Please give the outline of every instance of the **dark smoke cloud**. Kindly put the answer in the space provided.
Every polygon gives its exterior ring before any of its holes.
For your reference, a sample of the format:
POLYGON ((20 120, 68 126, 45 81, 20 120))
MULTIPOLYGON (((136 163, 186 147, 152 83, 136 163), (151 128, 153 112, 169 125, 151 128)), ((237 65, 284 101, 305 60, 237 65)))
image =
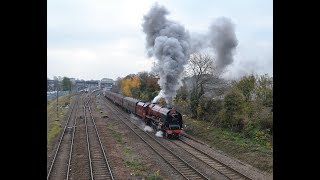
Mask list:
POLYGON ((193 53, 200 52, 205 49, 210 49, 214 51, 216 55, 216 62, 217 70, 221 72, 224 69, 233 62, 233 53, 236 48, 238 44, 238 41, 236 37, 234 24, 231 21, 231 20, 225 17, 220 17, 215 20, 211 25, 207 34, 198 34, 194 33, 191 37, 191 48, 190 52, 193 53))
POLYGON ((212 23, 207 34, 193 34, 191 38, 183 26, 176 22, 170 21, 166 17, 170 12, 163 6, 161 6, 156 3, 144 17, 144 21, 142 25, 143 31, 146 35, 146 47, 149 57, 155 56, 158 61, 152 70, 160 76, 158 83, 161 87, 161 91, 153 101, 156 102, 159 98, 164 97, 168 106, 172 106, 173 99, 176 95, 176 91, 182 86, 181 80, 184 67, 188 62, 191 53, 201 52, 204 49, 208 48, 214 51, 216 55, 217 70, 221 72, 225 67, 233 62, 233 52, 238 44, 234 29, 235 29, 230 19, 223 17, 218 19, 212 23))
POLYGON ((155 4, 151 9, 144 17, 144 23, 142 24, 143 30, 146 34, 146 40, 147 42, 146 47, 148 51, 148 56, 155 56, 159 62, 153 67, 153 71, 159 74, 160 78, 158 82, 161 88, 161 92, 159 94, 154 100, 153 102, 157 101, 160 97, 164 97, 168 106, 172 106, 173 99, 176 95, 176 91, 181 87, 182 72, 184 71, 184 65, 186 65, 190 56, 189 49, 189 35, 183 26, 175 22, 167 20, 165 16, 169 13, 164 7, 157 4, 155 4))
POLYGON ((192 33, 190 37, 191 37, 190 42, 190 47, 191 45, 190 51, 191 55, 193 53, 200 52, 204 49, 209 48, 207 47, 211 47, 211 46, 208 35, 206 34, 204 34, 192 33))
POLYGON ((210 42, 215 51, 217 55, 217 65, 218 69, 224 69, 225 67, 233 62, 233 52, 237 45, 238 45, 238 41, 235 34, 235 29, 230 19, 224 17, 220 17, 222 18, 219 18, 210 26, 209 35, 210 42))

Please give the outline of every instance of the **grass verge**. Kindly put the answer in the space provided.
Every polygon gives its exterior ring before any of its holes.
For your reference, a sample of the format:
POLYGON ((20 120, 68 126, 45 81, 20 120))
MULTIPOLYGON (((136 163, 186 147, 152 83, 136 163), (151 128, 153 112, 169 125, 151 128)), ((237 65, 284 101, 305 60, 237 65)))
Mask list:
POLYGON ((130 169, 131 173, 131 175, 138 177, 145 177, 145 179, 161 180, 162 178, 159 173, 160 172, 155 172, 154 174, 148 175, 148 167, 139 159, 133 154, 132 149, 128 146, 126 144, 123 139, 123 137, 121 133, 115 130, 115 129, 112 124, 108 124, 108 129, 110 129, 112 136, 120 146, 121 147, 124 161, 126 167, 130 169))
POLYGON ((186 125, 185 131, 186 133, 195 137, 213 147, 226 153, 259 169, 268 173, 272 173, 273 167, 273 149, 272 145, 268 144, 262 144, 258 141, 254 139, 249 139, 244 137, 244 135, 227 130, 208 126, 208 122, 194 120, 188 117, 184 117, 184 122, 186 125))
POLYGON ((65 117, 70 108, 71 108, 70 103, 73 97, 70 95, 66 95, 58 98, 58 112, 57 109, 57 104, 56 100, 57 99, 48 101, 47 108, 47 144, 49 144, 54 137, 60 132, 64 125, 65 124, 62 124, 65 117), (69 104, 69 108, 65 108, 66 103, 67 104, 69 104))
POLYGON ((111 124, 108 124, 108 129, 110 129, 112 136, 121 147, 122 150, 125 157, 123 158, 126 160, 124 160, 126 167, 130 169, 132 174, 137 175, 142 175, 145 170, 147 169, 145 165, 138 159, 133 156, 132 157, 132 152, 131 148, 127 146, 124 142, 123 137, 121 133, 115 130, 111 124))

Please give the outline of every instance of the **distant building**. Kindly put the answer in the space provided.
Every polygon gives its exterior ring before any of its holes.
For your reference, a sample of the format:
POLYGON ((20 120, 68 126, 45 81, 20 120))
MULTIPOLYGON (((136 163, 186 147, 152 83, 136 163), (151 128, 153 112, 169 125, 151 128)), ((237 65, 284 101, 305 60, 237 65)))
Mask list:
POLYGON ((87 88, 90 89, 95 89, 99 87, 99 81, 97 80, 89 80, 91 81, 86 81, 87 88))
POLYGON ((75 83, 76 90, 79 91, 83 90, 83 89, 87 88, 86 81, 82 80, 76 80, 75 83))
POLYGON ((111 79, 107 78, 103 78, 103 80, 102 78, 99 84, 100 88, 107 90, 111 90, 112 86, 115 85, 115 81, 111 79))
POLYGON ((49 80, 48 78, 47 83, 47 91, 54 91, 55 90, 54 87, 54 80, 49 80))
POLYGON ((81 80, 69 80, 74 81, 75 87, 77 91, 85 90, 89 90, 90 91, 99 88, 109 90, 111 89, 114 84, 115 86, 115 81, 111 79, 107 78, 103 78, 102 80, 91 80, 87 81, 81 80))
POLYGON ((72 84, 75 84, 76 83, 76 79, 74 78, 69 78, 72 84))

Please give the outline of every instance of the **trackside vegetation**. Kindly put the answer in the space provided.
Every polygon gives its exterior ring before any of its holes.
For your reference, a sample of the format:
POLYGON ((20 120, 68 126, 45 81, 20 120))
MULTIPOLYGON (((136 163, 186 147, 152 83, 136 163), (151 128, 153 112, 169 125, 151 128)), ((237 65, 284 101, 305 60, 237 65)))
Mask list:
MULTIPOLYGON (((266 74, 262 75, 256 75, 252 74, 244 76, 236 80, 229 81, 223 79, 218 76, 208 74, 204 75, 200 77, 192 76, 186 76, 183 80, 183 85, 178 91, 174 103, 178 110, 182 113, 185 124, 185 132, 198 138, 208 143, 214 148, 221 150, 228 154, 252 165, 264 171, 272 173, 273 163, 273 78, 266 74)), ((128 96, 147 101, 152 101, 153 98, 158 95, 160 88, 157 82, 159 78, 154 74, 145 72, 141 72, 137 74, 131 74, 123 78, 118 78, 116 84, 113 88, 112 91, 128 96)), ((159 103, 165 105, 165 101, 161 98, 159 103)))

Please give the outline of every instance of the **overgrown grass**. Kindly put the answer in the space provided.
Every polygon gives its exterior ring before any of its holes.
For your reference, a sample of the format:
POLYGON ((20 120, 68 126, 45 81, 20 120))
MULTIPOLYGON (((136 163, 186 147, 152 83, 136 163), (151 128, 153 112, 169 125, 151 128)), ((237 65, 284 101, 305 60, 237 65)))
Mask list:
POLYGON ((60 123, 56 122, 52 123, 52 125, 47 135, 47 142, 49 143, 54 136, 59 133, 61 129, 60 127, 60 123))
POLYGON ((97 112, 101 112, 102 108, 100 104, 96 103, 96 106, 95 111, 97 112))
POLYGON ((106 116, 108 115, 103 111, 103 108, 102 107, 98 102, 97 100, 96 104, 96 108, 94 108, 96 112, 100 113, 101 115, 101 117, 106 116))
POLYGON ((73 97, 70 95, 66 95, 58 98, 58 115, 57 112, 57 104, 56 99, 53 100, 49 100, 47 106, 47 143, 49 144, 54 137, 60 132, 62 128, 61 127, 65 124, 62 124, 65 117, 70 108, 71 108, 70 103, 73 97), (67 104, 69 104, 69 108, 65 108, 63 107, 67 104))
POLYGON ((124 147, 124 151, 125 155, 130 156, 132 155, 132 150, 128 147, 124 147))
POLYGON ((201 121, 197 121, 187 117, 184 117, 184 121, 187 126, 185 129, 185 132, 205 142, 211 146, 243 161, 263 171, 271 173, 273 166, 273 149, 271 144, 266 143, 262 143, 259 139, 255 138, 251 139, 246 138, 243 134, 233 132, 229 130, 212 127, 208 126, 208 122, 201 121))
POLYGON ((133 156, 133 153, 130 147, 125 144, 123 138, 122 134, 114 129, 113 125, 109 124, 108 123, 108 128, 111 132, 112 136, 120 146, 122 150, 124 157, 125 166, 130 169, 133 174, 136 175, 142 175, 147 169, 147 167, 138 159, 133 156))
POLYGON ((120 146, 121 145, 125 144, 123 143, 123 139, 121 133, 117 131, 116 132, 111 124, 108 124, 108 129, 112 130, 111 131, 112 136, 119 144, 120 142, 120 146))
POLYGON ((132 170, 135 175, 142 175, 142 171, 143 171, 147 170, 146 166, 143 163, 136 159, 133 159, 125 161, 125 163, 126 167, 127 167, 132 170))
POLYGON ((163 180, 163 178, 160 174, 160 171, 158 170, 156 171, 152 174, 147 176, 146 180, 147 179, 148 180, 163 180))

